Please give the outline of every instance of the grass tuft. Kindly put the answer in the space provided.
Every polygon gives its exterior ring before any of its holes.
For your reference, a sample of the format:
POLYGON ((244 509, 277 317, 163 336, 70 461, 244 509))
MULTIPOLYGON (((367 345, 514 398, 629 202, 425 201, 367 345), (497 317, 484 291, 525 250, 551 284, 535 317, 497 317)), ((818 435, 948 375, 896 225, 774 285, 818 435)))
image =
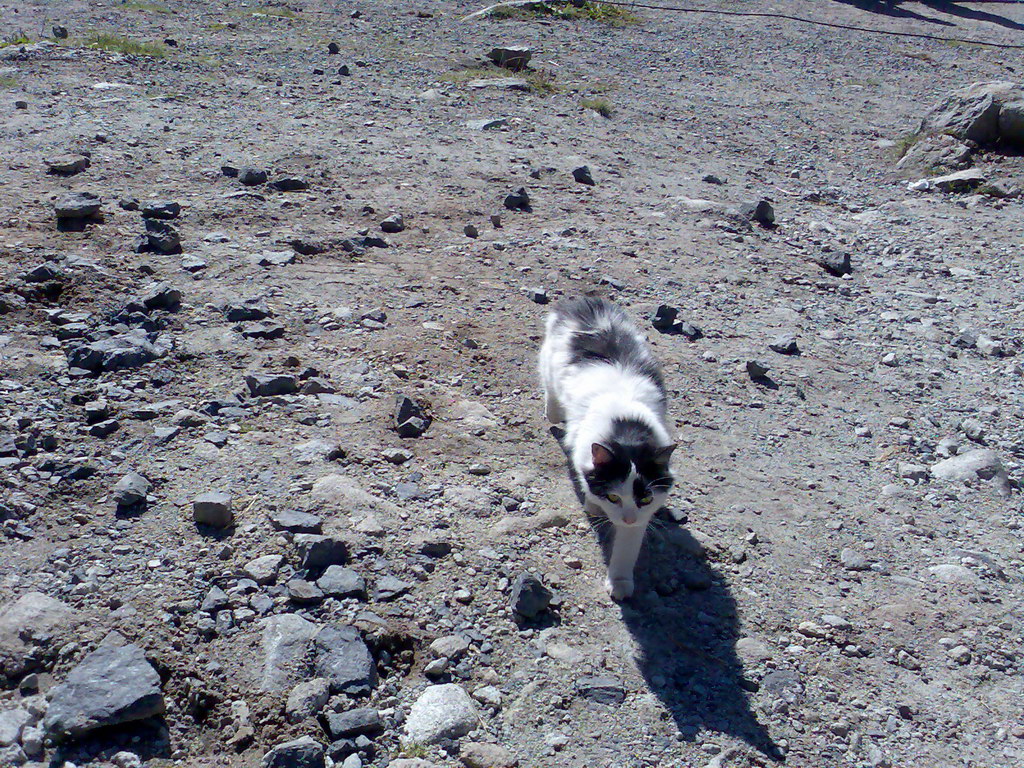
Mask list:
POLYGON ((12 89, 17 87, 18 83, 17 79, 13 76, 9 75, 0 75, 0 89, 12 89))
POLYGON ((422 744, 408 744, 401 750, 400 755, 405 758, 420 759, 426 758, 428 754, 428 750, 422 744))
POLYGON ((123 36, 105 33, 97 33, 88 37, 83 41, 85 47, 93 49, 130 55, 148 56, 161 59, 167 55, 167 50, 164 45, 157 43, 140 42, 123 36))
POLYGON ((915 144, 916 144, 923 138, 923 134, 915 132, 911 132, 901 136, 895 140, 895 145, 892 149, 894 157, 897 161, 903 158, 915 144))
POLYGON ((613 108, 611 103, 608 99, 601 97, 582 98, 579 103, 582 108, 589 109, 594 111, 603 117, 610 118, 613 113, 613 108))
POLYGON ((17 45, 25 45, 30 44, 34 41, 22 30, 0 38, 0 48, 17 45))
POLYGON ((531 91, 539 95, 545 96, 560 92, 564 89, 556 82, 554 74, 546 70, 531 70, 523 73, 531 91))
POLYGON ((493 18, 501 20, 506 19, 527 20, 545 17, 551 17, 559 19, 593 21, 615 26, 625 26, 640 23, 641 18, 628 9, 595 0, 587 0, 581 3, 563 2, 553 0, 549 2, 539 2, 528 5, 514 6, 505 6, 494 9, 489 15, 493 18))
POLYGON ((293 19, 298 18, 298 14, 290 9, 282 6, 262 6, 251 11, 251 15, 259 15, 293 19))

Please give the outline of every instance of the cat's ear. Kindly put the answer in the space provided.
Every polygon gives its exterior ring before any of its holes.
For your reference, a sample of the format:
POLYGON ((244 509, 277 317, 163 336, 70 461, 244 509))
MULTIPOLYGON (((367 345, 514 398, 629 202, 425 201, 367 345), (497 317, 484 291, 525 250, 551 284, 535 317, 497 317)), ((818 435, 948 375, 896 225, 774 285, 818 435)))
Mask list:
POLYGON ((667 466, 669 463, 672 455, 678 444, 672 444, 667 446, 657 449, 655 453, 655 459, 656 463, 667 466))
POLYGON ((595 468, 599 468, 611 464, 614 459, 612 452, 605 446, 599 443, 592 443, 592 457, 595 468))

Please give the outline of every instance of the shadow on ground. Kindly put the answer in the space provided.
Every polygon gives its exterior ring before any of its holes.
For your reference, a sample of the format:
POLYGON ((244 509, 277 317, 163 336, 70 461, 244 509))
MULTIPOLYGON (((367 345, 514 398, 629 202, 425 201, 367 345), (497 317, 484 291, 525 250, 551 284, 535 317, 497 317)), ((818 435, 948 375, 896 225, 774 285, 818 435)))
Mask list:
MULTIPOLYGON (((701 730, 721 732, 742 740, 772 760, 781 760, 783 755, 749 705, 748 692, 757 688, 756 684, 746 679, 734 646, 740 637, 736 605, 725 578, 705 561, 702 544, 663 510, 651 524, 636 569, 636 596, 621 605, 622 620, 640 648, 638 667, 648 686, 670 712, 683 739, 693 740, 701 730)), ((606 563, 609 557, 612 531, 606 520, 589 519, 602 547, 606 563)), ((573 469, 559 428, 550 429, 566 456, 569 476, 581 505, 584 499, 580 482, 573 469)))

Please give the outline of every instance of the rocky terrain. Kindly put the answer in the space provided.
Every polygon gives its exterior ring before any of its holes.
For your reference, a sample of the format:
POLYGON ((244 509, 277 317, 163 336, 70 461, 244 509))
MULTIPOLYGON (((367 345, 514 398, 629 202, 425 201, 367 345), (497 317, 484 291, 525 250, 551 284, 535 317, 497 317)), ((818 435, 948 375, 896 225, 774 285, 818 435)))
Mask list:
MULTIPOLYGON (((0 766, 501 767, 1024 766, 1020 469, 1024 458, 1021 50, 810 26, 793 20, 548 5, 462 20, 484 6, 461 1, 236 3, 0 0, 0 600, 0 766), (634 598, 618 605, 603 592, 602 525, 582 515, 559 443, 546 424, 533 368, 547 303, 586 293, 608 296, 635 315, 664 364, 676 435, 677 490, 647 537, 634 598)), ((785 12, 858 27, 1019 44, 1024 5, 1003 3, 791 1, 785 12)), ((706 9, 771 11, 769 0, 706 0, 706 9)))

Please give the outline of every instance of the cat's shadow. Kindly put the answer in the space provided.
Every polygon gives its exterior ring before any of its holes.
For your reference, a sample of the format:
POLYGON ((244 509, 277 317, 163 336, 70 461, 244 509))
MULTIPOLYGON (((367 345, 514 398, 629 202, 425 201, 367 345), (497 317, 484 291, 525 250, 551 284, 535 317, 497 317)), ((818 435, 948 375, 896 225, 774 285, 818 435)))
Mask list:
MULTIPOLYGON (((740 637, 736 605, 725 578, 705 561, 702 545, 663 509, 651 523, 635 572, 636 590, 634 597, 620 604, 622 620, 639 647, 638 667, 649 688, 671 713, 682 738, 692 741, 702 729, 726 733, 746 742, 772 760, 782 760, 782 753, 751 709, 747 692, 758 687, 746 677, 734 645, 740 637)), ((580 504, 584 502, 582 488, 564 444, 564 430, 554 426, 549 430, 566 456, 567 471, 580 504)), ((588 518, 600 543, 606 564, 610 555, 612 527, 607 521, 588 518)))

